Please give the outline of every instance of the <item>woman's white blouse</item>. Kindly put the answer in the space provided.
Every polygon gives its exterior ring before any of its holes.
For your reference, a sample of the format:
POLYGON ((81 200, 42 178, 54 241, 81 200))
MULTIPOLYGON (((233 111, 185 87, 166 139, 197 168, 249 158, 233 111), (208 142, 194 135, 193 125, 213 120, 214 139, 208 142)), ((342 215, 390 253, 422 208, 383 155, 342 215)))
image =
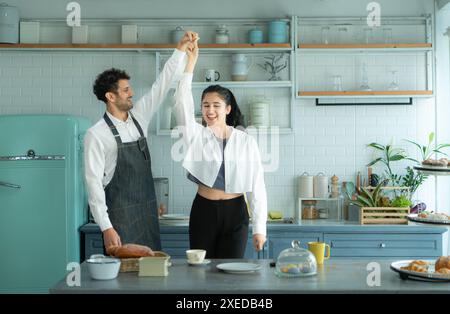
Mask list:
MULTIPOLYGON (((259 150, 256 140, 243 131, 233 128, 224 150, 225 168, 225 193, 246 193, 251 211, 253 230, 253 234, 261 234, 266 235, 267 205, 267 198, 264 180, 264 173, 259 150)), ((216 179, 222 163, 222 151, 220 145, 211 129, 203 126, 195 121, 194 104, 191 87, 192 79, 192 73, 184 73, 180 81, 175 95, 176 101, 174 109, 178 124, 178 128, 181 132, 187 149, 182 165, 191 174, 206 185, 212 187, 216 179)))

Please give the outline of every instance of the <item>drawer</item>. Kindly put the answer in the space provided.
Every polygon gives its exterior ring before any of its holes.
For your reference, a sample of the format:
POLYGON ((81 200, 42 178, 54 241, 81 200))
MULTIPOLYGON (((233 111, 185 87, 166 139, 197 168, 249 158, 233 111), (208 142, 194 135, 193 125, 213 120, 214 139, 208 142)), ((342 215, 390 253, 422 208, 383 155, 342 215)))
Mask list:
POLYGON ((323 240, 331 246, 331 257, 397 257, 406 258, 429 257, 436 257, 442 255, 442 240, 440 235, 436 234, 366 234, 360 233, 336 234, 326 233, 323 240))
POLYGON ((269 258, 276 259, 281 251, 288 248, 292 248, 291 244, 293 240, 300 240, 300 247, 307 249, 308 247, 308 242, 322 242, 322 233, 315 233, 293 232, 277 232, 275 233, 270 233, 268 238, 269 258))

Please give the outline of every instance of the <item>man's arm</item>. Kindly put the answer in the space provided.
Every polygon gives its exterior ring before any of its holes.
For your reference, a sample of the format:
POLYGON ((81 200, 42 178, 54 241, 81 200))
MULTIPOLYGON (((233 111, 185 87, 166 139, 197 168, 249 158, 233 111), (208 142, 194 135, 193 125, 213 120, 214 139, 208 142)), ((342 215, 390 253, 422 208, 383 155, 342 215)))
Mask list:
POLYGON ((100 140, 97 139, 93 133, 87 132, 84 142, 85 178, 87 189, 90 209, 95 221, 99 226, 103 234, 105 248, 108 248, 112 246, 120 246, 121 244, 120 237, 114 229, 110 221, 107 211, 106 200, 102 182, 105 166, 105 157, 104 148, 100 140))
POLYGON ((192 32, 186 32, 185 36, 181 39, 172 55, 165 64, 157 79, 153 84, 149 92, 148 92, 141 98, 137 101, 133 111, 140 113, 149 123, 161 105, 175 79, 180 76, 184 69, 186 50, 190 43, 190 39, 196 34, 192 32))

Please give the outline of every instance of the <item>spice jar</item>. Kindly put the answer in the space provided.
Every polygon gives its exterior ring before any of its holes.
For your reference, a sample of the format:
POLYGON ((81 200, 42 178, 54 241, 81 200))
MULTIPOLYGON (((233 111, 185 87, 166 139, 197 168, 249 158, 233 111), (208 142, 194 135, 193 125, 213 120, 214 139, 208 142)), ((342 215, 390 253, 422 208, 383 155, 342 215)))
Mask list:
POLYGON ((316 205, 317 201, 313 200, 304 200, 302 206, 302 219, 317 219, 318 217, 318 212, 316 208, 316 205))

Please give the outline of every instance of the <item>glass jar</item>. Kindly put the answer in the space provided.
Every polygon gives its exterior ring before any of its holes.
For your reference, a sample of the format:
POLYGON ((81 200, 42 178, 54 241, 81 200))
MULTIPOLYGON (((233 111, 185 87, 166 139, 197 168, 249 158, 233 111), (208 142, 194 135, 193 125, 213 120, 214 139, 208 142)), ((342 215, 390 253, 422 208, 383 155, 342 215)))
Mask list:
POLYGON ((316 205, 317 201, 315 200, 306 200, 302 202, 302 219, 316 219, 319 217, 318 212, 316 208, 316 205))
POLYGON ((322 208, 318 209, 318 215, 320 219, 328 219, 329 215, 328 210, 328 208, 322 208))
POLYGON ((302 277, 315 275, 317 272, 317 262, 315 256, 309 251, 300 247, 300 241, 294 239, 291 244, 292 248, 284 249, 279 255, 277 259, 276 265, 275 274, 280 277, 302 277))
POLYGON ((229 42, 229 35, 228 30, 226 27, 226 25, 221 25, 216 29, 215 38, 215 43, 220 44, 228 44, 229 42))

